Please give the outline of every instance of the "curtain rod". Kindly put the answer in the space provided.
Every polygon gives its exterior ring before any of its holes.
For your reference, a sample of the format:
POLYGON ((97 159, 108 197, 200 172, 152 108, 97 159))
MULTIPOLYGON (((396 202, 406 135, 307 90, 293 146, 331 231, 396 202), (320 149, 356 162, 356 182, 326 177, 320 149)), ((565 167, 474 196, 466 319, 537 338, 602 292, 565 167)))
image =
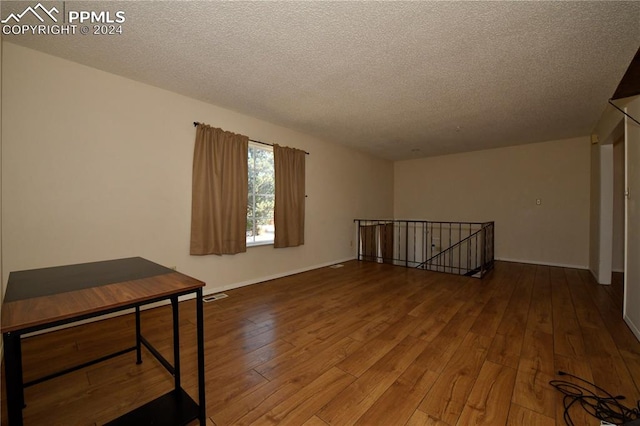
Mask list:
MULTIPOLYGON (((250 142, 252 142, 269 146, 273 146, 275 144, 260 141, 258 140, 249 139, 250 142)), ((196 127, 200 124, 205 124, 195 121, 193 123, 194 127, 196 127)), ((310 153, 305 151, 304 151, 306 155, 310 155, 310 153)))

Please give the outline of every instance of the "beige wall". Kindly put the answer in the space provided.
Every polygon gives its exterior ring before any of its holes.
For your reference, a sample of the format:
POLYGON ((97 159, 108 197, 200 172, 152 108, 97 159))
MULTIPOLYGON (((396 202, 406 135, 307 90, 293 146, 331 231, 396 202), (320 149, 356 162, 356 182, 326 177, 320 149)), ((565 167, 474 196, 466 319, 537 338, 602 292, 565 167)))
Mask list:
POLYGON ((624 195, 625 189, 625 175, 624 138, 613 144, 613 159, 614 165, 613 188, 613 247, 612 270, 618 272, 624 272, 624 239, 625 199, 624 195))
MULTIPOLYGON (((597 260, 597 275, 594 270, 594 275, 598 283, 603 284, 611 284, 612 276, 613 240, 614 181, 613 177, 614 173, 613 143, 605 144, 593 145, 598 151, 598 156, 599 165, 597 169, 598 181, 597 198, 592 196, 591 200, 599 200, 598 212, 596 216, 592 216, 592 220, 591 227, 593 227, 593 222, 597 216, 597 230, 599 234, 597 241, 599 249, 597 260)), ((593 265, 592 261, 595 260, 590 258, 590 264, 593 265)))
MULTIPOLYGON (((3 245, 2 232, 2 124, 3 120, 2 109, 2 102, 0 102, 0 315, 1 313, 1 308, 5 293, 6 285, 3 273, 3 262, 2 249, 3 245)), ((1 34, 0 36, 0 101, 2 98, 2 77, 1 72, 3 64, 3 44, 1 34)), ((3 355, 3 342, 0 341, 0 359, 3 355)))
POLYGON ((395 218, 440 220, 447 221, 496 221, 496 257, 502 259, 586 268, 589 261, 589 138, 578 138, 429 158, 395 162, 394 203, 395 218), (536 199, 542 200, 540 205, 536 205, 536 199))
POLYGON ((318 140, 300 133, 170 92, 5 42, 3 69, 3 140, 2 175, 4 280, 9 271, 130 256, 142 256, 207 281, 207 292, 328 264, 355 256, 353 219, 360 216, 392 216, 393 165, 338 145, 318 140), (307 209, 305 246, 276 250, 270 246, 249 248, 247 253, 233 256, 189 257, 191 174, 194 137, 193 121, 200 121, 257 139, 299 148, 311 152, 307 159, 307 209))
POLYGON ((606 243, 602 244, 600 240, 602 235, 607 236, 606 230, 613 234, 613 223, 610 231, 608 224, 603 224, 603 218, 600 213, 604 198, 609 196, 601 191, 602 179, 601 160, 602 145, 613 144, 619 134, 625 134, 621 121, 622 114, 607 103, 598 122, 591 133, 599 142, 591 145, 591 166, 590 177, 591 187, 590 210, 590 233, 589 256, 589 269, 597 281, 603 283, 602 278, 608 277, 605 282, 610 283, 610 274, 606 271, 601 270, 603 256, 613 257, 613 253, 606 251, 606 243))
POLYGON ((589 243, 589 269, 594 277, 598 282, 600 274, 600 259, 601 255, 600 248, 600 228, 601 230, 600 207, 601 194, 600 187, 600 167, 601 163, 600 152, 600 144, 592 144, 590 152, 590 162, 591 166, 590 173, 590 225, 589 234, 590 238, 589 243))
MULTIPOLYGON (((624 185, 629 189, 630 195, 626 198, 624 217, 625 222, 624 239, 624 303, 623 314, 625 321, 640 341, 640 310, 636 307, 640 306, 640 265, 637 261, 640 255, 640 209, 637 201, 640 190, 640 125, 633 122, 613 107, 607 104, 600 119, 594 128, 592 133, 598 136, 601 144, 612 144, 618 140, 620 136, 624 137, 625 181, 624 185)), ((637 119, 640 115, 640 95, 615 101, 616 105, 637 119)), ((597 239, 590 245, 591 259, 590 269, 595 272, 603 251, 601 242, 597 239)), ((602 181, 602 170, 594 167, 591 171, 592 182, 602 181)), ((599 162, 600 148, 593 148, 592 153, 592 163, 599 162)), ((595 205, 600 205, 602 200, 598 198, 591 198, 592 209, 599 209, 595 205)), ((592 218, 592 228, 598 226, 598 218, 592 218)), ((616 226, 615 221, 611 232, 615 232, 616 226)), ((616 156, 614 143, 614 164, 616 156)))
MULTIPOLYGON (((640 125, 625 117, 626 171, 626 185, 629 190, 629 195, 626 201, 626 238, 625 261, 626 268, 625 273, 624 319, 640 341, 640 265, 640 223, 640 125)), ((628 102, 626 112, 640 121, 640 95, 631 98, 627 98, 628 102)))

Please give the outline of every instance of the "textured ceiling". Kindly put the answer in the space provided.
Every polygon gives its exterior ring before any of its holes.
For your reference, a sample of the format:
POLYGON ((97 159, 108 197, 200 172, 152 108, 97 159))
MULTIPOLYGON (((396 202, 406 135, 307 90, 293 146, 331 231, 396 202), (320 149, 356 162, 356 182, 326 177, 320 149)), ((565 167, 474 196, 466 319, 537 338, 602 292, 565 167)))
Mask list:
MULTIPOLYGON (((117 36, 3 36, 6 40, 163 88, 393 160, 429 156, 588 135, 640 45, 640 2, 201 2, 186 1, 104 2, 65 2, 42 2, 47 6, 58 5, 59 9, 125 11, 124 34, 117 36)), ((2 2, 2 18, 36 2, 2 2)), ((192 118, 216 125, 216 116, 192 118)))

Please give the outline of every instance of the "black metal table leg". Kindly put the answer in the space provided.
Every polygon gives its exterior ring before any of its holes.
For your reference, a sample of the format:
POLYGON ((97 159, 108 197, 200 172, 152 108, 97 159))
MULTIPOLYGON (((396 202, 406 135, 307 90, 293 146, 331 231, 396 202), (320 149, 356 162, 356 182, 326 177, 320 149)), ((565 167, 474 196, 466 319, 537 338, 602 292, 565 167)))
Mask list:
POLYGON ((179 332, 179 320, 178 297, 172 297, 171 299, 173 322, 173 338, 174 360, 174 379, 176 392, 180 389, 181 382, 180 377, 180 355, 179 332))
POLYGON ((202 288, 198 288, 196 292, 197 298, 196 298, 197 330, 197 344, 198 368, 199 410, 199 418, 201 426, 206 426, 206 404, 205 399, 204 352, 204 341, 203 298, 203 293, 202 288))
POLYGON ((142 364, 141 347, 141 335, 140 312, 140 307, 139 305, 135 307, 136 336, 136 355, 137 359, 136 364, 142 364))
POLYGON ((21 341, 19 334, 9 332, 3 334, 3 341, 5 353, 5 365, 8 418, 10 426, 23 426, 22 411, 24 404, 24 395, 22 371, 21 341))

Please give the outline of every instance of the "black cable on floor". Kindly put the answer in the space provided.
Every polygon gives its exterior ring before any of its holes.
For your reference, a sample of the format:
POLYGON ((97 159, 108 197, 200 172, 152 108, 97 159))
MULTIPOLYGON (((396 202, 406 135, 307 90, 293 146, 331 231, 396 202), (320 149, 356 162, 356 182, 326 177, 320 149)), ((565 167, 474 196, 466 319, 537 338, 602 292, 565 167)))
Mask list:
POLYGON ((563 400, 564 408, 563 418, 568 426, 575 426, 569 414, 569 409, 576 403, 580 404, 590 415, 604 421, 617 425, 622 425, 628 422, 640 419, 640 401, 636 402, 636 407, 630 409, 618 401, 626 399, 625 396, 620 395, 614 396, 602 388, 593 383, 571 374, 559 370, 558 375, 571 377, 578 380, 591 387, 591 388, 576 384, 572 382, 561 380, 553 380, 548 383, 564 394, 563 400), (598 391, 601 395, 596 394, 598 391))

